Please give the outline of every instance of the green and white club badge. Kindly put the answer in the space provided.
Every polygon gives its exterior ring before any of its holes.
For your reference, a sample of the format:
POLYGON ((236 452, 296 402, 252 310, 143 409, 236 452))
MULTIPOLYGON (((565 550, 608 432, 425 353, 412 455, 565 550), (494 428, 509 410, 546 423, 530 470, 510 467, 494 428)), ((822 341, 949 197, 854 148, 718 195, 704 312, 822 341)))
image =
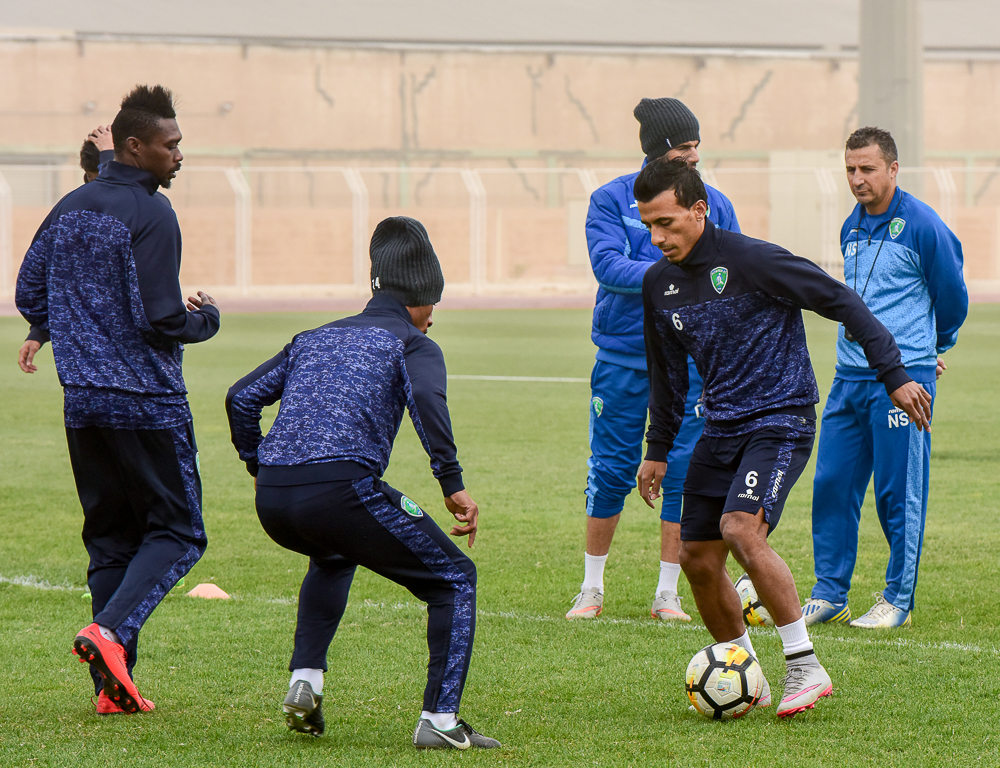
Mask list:
POLYGON ((899 217, 892 219, 889 225, 889 233, 891 238, 895 240, 899 234, 903 231, 906 221, 899 217))
POLYGON ((417 504, 403 494, 400 501, 402 509, 409 515, 418 518, 423 516, 423 511, 417 504))
POLYGON ((717 293, 721 294, 725 288, 728 278, 728 269, 723 267, 715 267, 710 273, 712 284, 717 293))
POLYGON ((604 404, 602 398, 598 397, 592 397, 592 407, 597 417, 600 417, 603 411, 604 404))

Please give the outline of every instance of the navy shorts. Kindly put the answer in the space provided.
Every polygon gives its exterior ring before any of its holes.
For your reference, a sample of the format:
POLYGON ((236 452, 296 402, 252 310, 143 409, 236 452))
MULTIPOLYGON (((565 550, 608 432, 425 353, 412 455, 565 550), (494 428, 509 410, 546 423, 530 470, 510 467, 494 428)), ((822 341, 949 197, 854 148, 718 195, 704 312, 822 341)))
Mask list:
POLYGON ((722 540, 720 525, 723 513, 740 510, 754 515, 763 507, 769 534, 776 528, 788 493, 804 469, 810 456, 815 434, 815 422, 810 420, 803 426, 766 426, 744 435, 721 437, 703 435, 695 447, 684 485, 684 499, 681 523, 681 539, 688 541, 722 540))

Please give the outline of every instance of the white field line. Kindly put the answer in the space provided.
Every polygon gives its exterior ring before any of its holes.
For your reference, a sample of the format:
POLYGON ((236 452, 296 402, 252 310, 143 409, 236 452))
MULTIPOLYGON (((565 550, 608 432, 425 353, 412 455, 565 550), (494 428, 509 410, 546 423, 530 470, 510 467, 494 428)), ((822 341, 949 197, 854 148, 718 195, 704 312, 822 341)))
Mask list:
POLYGON ((52 584, 48 580, 40 579, 30 574, 25 576, 7 577, 0 575, 0 584, 9 584, 17 586, 22 586, 49 591, 83 592, 83 589, 67 584, 58 585, 52 584))
MULTIPOLYGON (((981 653, 1000 657, 1000 649, 993 647, 987 648, 971 644, 951 642, 927 643, 901 637, 850 636, 846 637, 822 637, 820 644, 833 643, 905 648, 944 652, 981 653)), ((649 619, 621 618, 602 618, 588 622, 593 627, 607 624, 630 626, 657 631, 705 631, 704 626, 696 622, 667 624, 649 619)), ((491 611, 477 610, 477 616, 481 618, 507 619, 521 623, 567 623, 563 615, 523 614, 511 611, 491 611)), ((0 575, 0 584, 8 584, 49 591, 78 592, 82 594, 85 590, 67 584, 56 585, 32 575, 8 577, 0 575)), ((384 603, 366 599, 360 603, 354 603, 350 607, 365 611, 388 612, 394 611, 411 612, 422 612, 426 609, 423 603, 406 602, 384 603)), ((279 605, 297 605, 297 598, 289 596, 269 598, 251 598, 251 601, 279 605)), ((752 635, 776 635, 775 631, 769 628, 753 628, 748 629, 752 635)), ((234 594, 233 599, 239 603, 242 599, 234 594)))
POLYGON ((448 380, 480 381, 523 382, 564 383, 589 383, 591 379, 585 378, 559 377, 504 376, 484 375, 448 375, 448 380))

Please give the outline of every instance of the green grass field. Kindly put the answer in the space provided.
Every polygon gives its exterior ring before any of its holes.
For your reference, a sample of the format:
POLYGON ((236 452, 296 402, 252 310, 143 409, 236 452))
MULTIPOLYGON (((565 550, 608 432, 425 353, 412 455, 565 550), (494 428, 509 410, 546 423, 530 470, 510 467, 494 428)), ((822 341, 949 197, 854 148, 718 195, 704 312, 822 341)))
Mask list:
MULTIPOLYGON (((605 614, 597 621, 569 623, 562 618, 582 578, 589 387, 582 383, 452 381, 448 395, 468 489, 481 506, 480 531, 474 551, 480 582, 477 645, 461 714, 480 730, 505 742, 502 750, 461 754, 416 752, 408 742, 419 712, 426 662, 423 607, 402 589, 367 572, 359 572, 343 624, 331 650, 325 693, 326 736, 315 740, 287 731, 280 712, 304 558, 280 549, 262 533, 254 513, 251 481, 230 444, 222 401, 230 384, 275 352, 296 332, 330 319, 319 315, 226 316, 217 339, 188 348, 185 368, 200 449, 209 547, 204 558, 155 612, 142 633, 136 681, 158 707, 151 715, 97 717, 89 698, 90 677, 70 653, 74 633, 89 621, 81 521, 62 430, 61 393, 47 348, 39 356, 40 373, 24 376, 13 362, 27 326, 18 318, 0 318, 4 366, 0 367, 0 521, 0 667, 8 685, 0 700, 0 766, 315 766, 502 765, 537 766, 1000 765, 998 438, 1000 417, 991 404, 1000 378, 1000 306, 974 306, 938 390, 928 523, 913 628, 872 634, 844 627, 818 627, 811 634, 834 683, 834 695, 809 712, 782 723, 768 709, 731 723, 715 723, 688 713, 682 677, 690 656, 712 640, 701 624, 662 625, 648 617, 658 562, 658 518, 631 495, 607 565, 605 614), (214 582, 232 595, 231 601, 201 601, 182 594, 200 582, 214 582)), ((431 334, 444 348, 451 373, 587 378, 593 358, 587 311, 439 311, 431 334)), ((772 543, 789 563, 803 598, 811 588, 811 466, 794 490, 772 543)), ((387 478, 445 524, 449 519, 412 428, 404 422, 387 478)), ((868 609, 883 580, 887 549, 868 496, 851 604, 856 614, 868 609)), ((833 371, 834 324, 808 314, 807 325, 821 392, 826 394, 833 371)), ((780 643, 773 630, 757 630, 753 640, 772 687, 784 674, 780 643)))

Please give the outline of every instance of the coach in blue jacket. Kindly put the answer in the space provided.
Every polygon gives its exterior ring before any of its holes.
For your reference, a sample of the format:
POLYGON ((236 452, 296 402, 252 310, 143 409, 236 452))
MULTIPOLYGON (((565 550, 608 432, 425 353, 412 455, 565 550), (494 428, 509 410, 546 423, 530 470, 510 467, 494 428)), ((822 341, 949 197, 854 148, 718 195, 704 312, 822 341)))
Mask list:
MULTIPOLYGON (((597 617, 603 609, 604 567, 625 499, 634 487, 641 454, 649 394, 643 335, 642 282, 647 269, 662 257, 640 220, 633 191, 637 172, 616 178, 593 193, 585 227, 592 266, 599 285, 593 319, 592 339, 598 349, 591 380, 590 427, 591 457, 588 462, 585 574, 581 589, 566 617, 570 619, 597 617)), ((698 404, 701 394, 701 379, 692 363, 689 367, 691 383, 683 424, 671 454, 661 513, 661 549, 659 579, 650 611, 654 619, 690 621, 690 616, 682 610, 678 596, 681 488, 692 449, 703 427, 698 404)), ((677 98, 642 99, 633 112, 640 125, 639 139, 647 162, 665 155, 669 159, 684 158, 693 168, 699 160, 699 124, 693 113, 677 98)), ((740 232, 731 202, 719 191, 707 185, 710 220, 721 229, 740 232)))
POLYGON ((477 528, 478 508, 464 488, 446 400, 446 372, 442 351, 426 334, 444 286, 442 270, 423 225, 405 216, 383 220, 376 228, 371 241, 372 298, 362 313, 299 334, 278 354, 231 387, 226 402, 233 443, 255 481, 257 514, 266 532, 277 544, 311 558, 301 589, 289 688, 283 707, 289 728, 316 736, 323 734, 322 694, 328 649, 346 608, 349 590, 357 566, 363 566, 402 585, 428 605, 427 637, 430 655, 423 707, 412 741, 417 748, 500 747, 500 742, 481 735, 457 717, 472 651, 476 612, 476 567, 414 501, 382 481, 405 409, 428 455, 447 508, 462 525, 453 527, 452 536, 468 536, 471 548, 477 528), (266 437, 260 431, 261 408, 281 400, 280 410, 266 437))
MULTIPOLYGON (((885 586, 868 612, 850 622, 852 628, 891 628, 910 624, 927 509, 931 431, 919 431, 891 401, 868 368, 859 343, 841 327, 838 340, 836 374, 824 410, 817 457, 812 513, 816 584, 802 612, 808 624, 846 622, 852 617, 847 600, 857 555, 860 512, 866 489, 873 475, 876 512, 890 547, 885 586)), ((845 157, 848 180, 858 203, 842 227, 841 238, 847 284, 858 293, 877 318, 895 335, 907 373, 934 398, 943 363, 938 357, 954 345, 969 308, 963 274, 963 256, 960 242, 930 207, 897 187, 897 149, 890 132, 867 126, 854 132, 847 141, 845 157)))

